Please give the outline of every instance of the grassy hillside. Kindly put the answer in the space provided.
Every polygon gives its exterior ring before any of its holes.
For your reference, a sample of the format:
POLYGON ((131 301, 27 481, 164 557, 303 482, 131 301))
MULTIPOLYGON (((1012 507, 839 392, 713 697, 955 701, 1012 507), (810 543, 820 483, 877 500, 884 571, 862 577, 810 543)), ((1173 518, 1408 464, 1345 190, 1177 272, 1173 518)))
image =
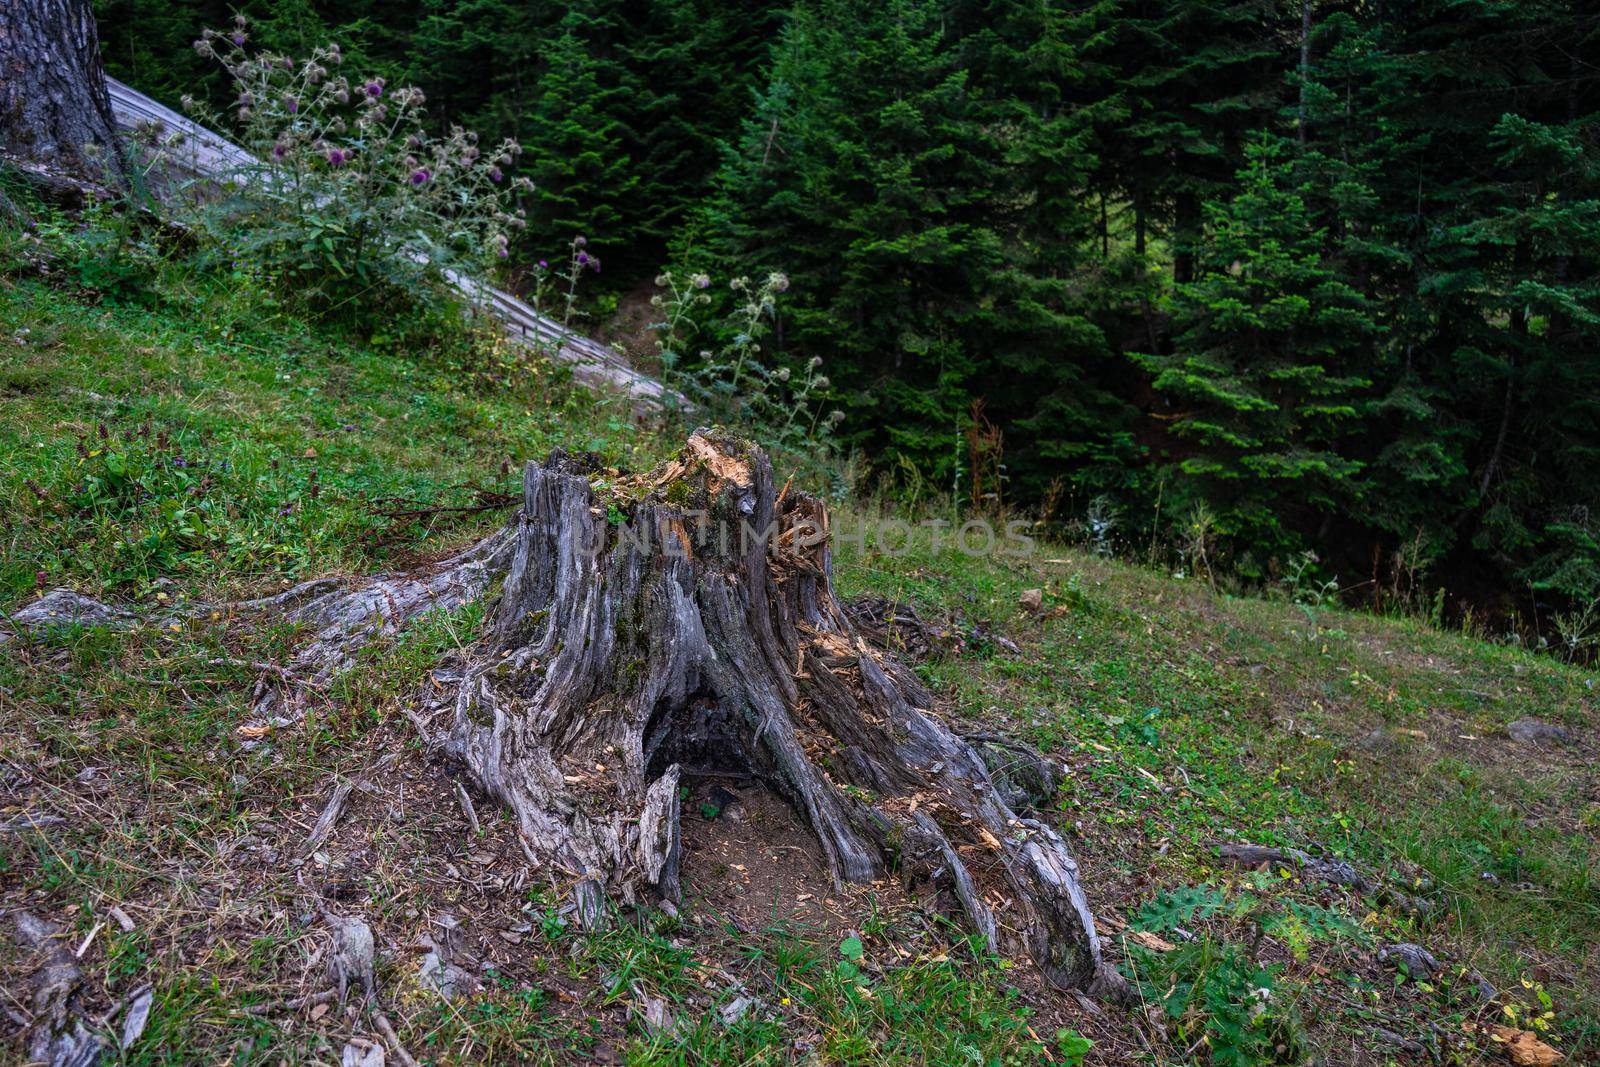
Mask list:
MULTIPOLYGON (((49 917, 69 930, 101 1012, 147 981, 156 989, 150 1029, 124 1056, 129 1063, 329 1062, 363 1025, 336 1005, 285 1003, 324 988, 319 906, 362 912, 379 935, 379 985, 404 1044, 428 1062, 849 1063, 1074 1063, 1088 1037, 1087 1063, 1421 1062, 1397 1041, 1418 1040, 1448 1063, 1505 1058, 1479 1022, 1537 1029, 1579 1063, 1600 1052, 1600 904, 1594 674, 1410 621, 1353 614, 1303 598, 1245 599, 1057 545, 1026 558, 970 557, 922 538, 899 557, 842 545, 838 562, 842 590, 911 604, 938 634, 923 671, 964 726, 1017 733, 1069 766, 1055 812, 1074 842, 1110 957, 1137 981, 1148 1011, 1096 1013, 923 912, 898 884, 834 888, 784 805, 751 788, 735 807, 707 794, 691 798, 683 913, 645 917, 591 941, 573 935, 550 878, 528 865, 504 816, 482 804, 477 835, 404 714, 442 657, 470 642, 482 608, 427 618, 312 697, 312 715, 263 739, 238 732, 259 662, 282 663, 302 634, 203 618, 167 629, 62 631, 0 651, 0 819, 47 812, 65 824, 0 833, 0 906, 49 917), (485 983, 480 993, 447 1003, 418 986, 419 942, 448 914, 460 923, 485 983), (1367 893, 1309 878, 1289 864, 1225 865, 1216 843, 1284 845, 1347 861, 1374 883, 1367 893), (399 752, 322 847, 299 849, 332 786, 399 752), (1407 974, 1376 956, 1393 941, 1424 944, 1443 965, 1437 975, 1407 974), (1572 743, 1512 741, 1505 727, 1527 717, 1568 729, 1572 743), (1037 587, 1039 611, 1018 606, 1037 587)), ((189 276, 108 298, 58 274, 15 268, 0 283, 0 608, 11 612, 41 589, 65 585, 137 607, 268 592, 298 577, 375 571, 438 555, 503 522, 521 461, 559 446, 643 469, 676 445, 669 435, 633 425, 625 410, 476 339, 399 323, 388 338, 310 326, 189 276), (470 510, 403 514, 442 504, 470 510)), ((0 940, 0 975, 13 1021, 24 1017, 22 953, 0 940)))

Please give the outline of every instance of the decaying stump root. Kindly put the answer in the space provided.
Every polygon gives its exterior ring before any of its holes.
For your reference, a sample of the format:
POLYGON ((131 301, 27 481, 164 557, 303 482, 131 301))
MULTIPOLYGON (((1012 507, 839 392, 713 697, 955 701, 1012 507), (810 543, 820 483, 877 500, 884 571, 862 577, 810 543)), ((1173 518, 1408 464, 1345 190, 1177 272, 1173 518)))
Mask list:
POLYGON ((824 507, 802 494, 778 499, 767 458, 744 441, 700 430, 679 459, 627 489, 595 489, 585 466, 560 454, 527 468, 512 564, 477 660, 462 680, 446 749, 513 812, 532 854, 570 875, 586 923, 601 922, 606 896, 630 904, 679 894, 679 777, 694 773, 738 772, 762 779, 788 799, 816 833, 836 881, 859 883, 891 872, 928 885, 994 943, 1018 934, 1051 980, 1066 986, 1087 986, 1100 972, 1098 945, 1074 861, 1058 833, 1008 808, 978 753, 931 715, 932 697, 906 668, 861 642, 833 596, 824 507))

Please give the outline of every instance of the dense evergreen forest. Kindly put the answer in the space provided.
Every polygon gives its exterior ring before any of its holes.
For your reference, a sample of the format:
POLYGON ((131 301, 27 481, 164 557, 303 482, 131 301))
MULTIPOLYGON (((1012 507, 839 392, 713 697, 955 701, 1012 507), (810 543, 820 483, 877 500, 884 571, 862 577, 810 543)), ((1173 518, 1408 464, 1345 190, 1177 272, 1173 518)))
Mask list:
MULTIPOLYGON (((1082 0, 803 0, 778 5, 757 0, 413 0, 245 3, 255 43, 299 54, 332 39, 363 69, 424 88, 433 119, 520 140, 529 225, 511 262, 537 261, 582 232, 607 264, 597 283, 617 293, 645 292, 663 266, 715 276, 782 270, 793 281, 774 340, 795 366, 823 356, 845 446, 862 445, 883 485, 1044 509, 1058 522, 1092 513, 1101 534, 1128 544, 1176 536, 1244 578, 1278 578, 1316 553, 1316 573, 1376 595, 1445 587, 1453 601, 1529 618, 1600 599, 1600 14, 1577 0, 1082 0)), ((108 70, 162 100, 204 90, 224 104, 231 89, 189 45, 200 28, 227 24, 235 9, 211 0, 103 0, 97 7, 108 70)))

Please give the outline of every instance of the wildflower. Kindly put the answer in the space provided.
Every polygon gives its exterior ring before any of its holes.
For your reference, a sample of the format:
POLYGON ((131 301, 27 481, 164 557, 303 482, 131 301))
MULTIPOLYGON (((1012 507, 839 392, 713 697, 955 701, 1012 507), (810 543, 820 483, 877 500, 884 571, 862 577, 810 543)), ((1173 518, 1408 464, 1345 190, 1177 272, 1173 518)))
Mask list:
POLYGON ((326 151, 325 156, 328 163, 333 166, 339 166, 346 162, 349 157, 347 153, 343 150, 338 148, 331 148, 326 151))
POLYGON ((341 104, 347 104, 349 101, 349 94, 346 89, 340 88, 334 92, 333 96, 336 101, 341 104))
POLYGON ((601 262, 599 257, 591 256, 589 259, 589 264, 596 273, 599 273, 601 269, 601 262))
POLYGON ((253 95, 248 92, 241 92, 237 100, 238 106, 245 107, 249 107, 253 105, 253 95))
POLYGON ((242 47, 248 39, 248 35, 240 31, 235 31, 231 36, 231 40, 234 45, 238 47, 242 47))
POLYGON ((654 284, 659 287, 665 287, 670 283, 671 277, 669 273, 664 272, 655 276, 654 284))
POLYGON ((491 167, 488 174, 491 181, 497 183, 501 182, 503 178, 503 172, 497 167, 491 167))
POLYGON ((291 114, 296 114, 298 111, 299 103, 296 98, 290 96, 284 98, 284 104, 287 111, 291 114))
POLYGON ((274 160, 281 161, 288 154, 288 146, 280 141, 275 143, 271 151, 274 160))
POLYGON ((186 111, 193 111, 196 105, 196 101, 192 95, 186 94, 180 98, 181 107, 186 111))
POLYGON ((842 410, 836 409, 828 415, 828 422, 832 425, 836 425, 842 422, 846 418, 845 414, 842 410))
POLYGON ((425 184, 431 179, 431 172, 425 168, 418 168, 411 173, 409 180, 412 186, 419 187, 425 184))
POLYGON ((830 379, 825 376, 818 376, 813 383, 813 388, 820 390, 826 390, 831 384, 830 379))
POLYGON ((583 251, 579 251, 575 257, 576 264, 581 267, 589 265, 590 260, 589 255, 583 251))
POLYGON ((579 248, 584 248, 588 244, 586 239, 583 235, 579 235, 574 238, 573 243, 574 247, 579 248))
POLYGON ((548 269, 548 262, 542 258, 538 263, 539 268, 542 270, 548 269))
POLYGON ((790 379, 791 373, 788 367, 780 367, 774 374, 780 382, 786 382, 790 379))
POLYGON ((822 358, 819 356, 813 356, 808 363, 807 368, 809 370, 814 370, 821 366, 822 362, 822 358))
POLYGON ((366 94, 373 99, 377 99, 382 96, 384 87, 383 79, 379 78, 367 82, 364 87, 366 94))
POLYGON ((780 272, 775 272, 769 276, 768 283, 776 292, 785 292, 789 286, 789 280, 786 275, 780 272))
POLYGON ((697 273, 691 279, 691 284, 697 289, 703 290, 709 288, 711 284, 711 280, 708 274, 702 273, 697 273))

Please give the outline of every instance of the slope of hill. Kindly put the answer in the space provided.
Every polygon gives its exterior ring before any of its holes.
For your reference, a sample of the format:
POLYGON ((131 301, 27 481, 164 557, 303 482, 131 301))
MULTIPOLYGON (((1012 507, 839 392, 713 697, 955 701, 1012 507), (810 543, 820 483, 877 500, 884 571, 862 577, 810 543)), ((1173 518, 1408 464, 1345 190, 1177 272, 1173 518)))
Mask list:
MULTIPOLYGON (((894 883, 834 887, 792 812, 752 781, 693 785, 682 912, 626 918, 601 937, 576 936, 555 882, 528 862, 505 815, 465 796, 411 724, 439 669, 474 637, 482 606, 426 617, 326 685, 305 686, 303 719, 266 729, 245 722, 250 695, 306 636, 290 627, 249 628, 224 617, 129 629, 74 627, 13 640, 0 657, 0 908, 55 924, 77 970, 85 1022, 115 1035, 147 985, 151 1014, 126 1063, 327 1062, 385 1047, 368 1018, 328 997, 326 913, 362 914, 376 935, 376 984, 397 1044, 426 1062, 841 1063, 1076 1063, 1095 1063, 1537 1061, 1525 1030, 1585 1063, 1600 1049, 1600 944, 1593 674, 1486 641, 1316 603, 1223 597, 1204 585, 1052 545, 1029 557, 966 556, 922 530, 903 554, 841 544, 838 579, 946 700, 946 715, 969 732, 1015 735, 1063 763, 1051 815, 1076 848, 1109 957, 1132 979, 1143 1002, 1127 1010, 1050 990, 1026 963, 995 958, 894 883), (343 782, 345 801, 325 830, 314 829, 343 782)), ((39 591, 64 585, 155 616, 172 604, 266 594, 300 578, 373 572, 440 555, 506 520, 521 461, 560 446, 638 471, 678 443, 544 365, 482 339, 352 338, 291 320, 204 284, 131 281, 115 300, 47 261, 21 258, 0 283, 1 608, 12 614, 39 591)), ((27 1023, 36 954, 3 940, 0 958, 13 1030, 27 1023)))

